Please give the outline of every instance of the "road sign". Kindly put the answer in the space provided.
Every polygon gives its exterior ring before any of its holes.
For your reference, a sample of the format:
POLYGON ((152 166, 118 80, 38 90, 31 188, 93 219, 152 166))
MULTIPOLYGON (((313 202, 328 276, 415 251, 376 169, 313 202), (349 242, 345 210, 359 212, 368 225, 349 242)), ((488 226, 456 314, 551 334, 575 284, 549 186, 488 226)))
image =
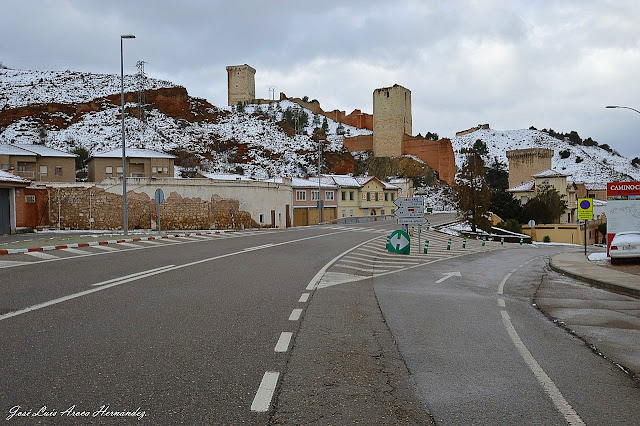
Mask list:
POLYGON ((410 236, 405 232, 401 230, 396 230, 391 233, 389 238, 389 242, 387 248, 390 253, 406 254, 410 254, 410 236))
POLYGON ((593 198, 578 198, 578 220, 589 220, 593 219, 593 198))
POLYGON ((424 202, 423 197, 412 197, 410 198, 398 198, 394 200, 394 204, 398 207, 404 207, 417 209, 420 208, 424 209, 424 202))
POLYGON ((424 209, 421 207, 417 208, 409 207, 404 207, 404 206, 399 208, 394 212, 395 216, 403 218, 410 217, 424 217, 424 209))
POLYGON ((535 220, 531 219, 532 220, 529 220, 528 224, 531 229, 533 229, 534 228, 536 223, 535 220))
POLYGON ((423 224, 427 223, 427 219, 423 217, 398 217, 397 219, 397 223, 401 225, 418 224, 423 224))
POLYGON ((157 204, 161 204, 163 202, 164 198, 164 194, 162 189, 161 188, 157 188, 155 192, 155 200, 157 204))

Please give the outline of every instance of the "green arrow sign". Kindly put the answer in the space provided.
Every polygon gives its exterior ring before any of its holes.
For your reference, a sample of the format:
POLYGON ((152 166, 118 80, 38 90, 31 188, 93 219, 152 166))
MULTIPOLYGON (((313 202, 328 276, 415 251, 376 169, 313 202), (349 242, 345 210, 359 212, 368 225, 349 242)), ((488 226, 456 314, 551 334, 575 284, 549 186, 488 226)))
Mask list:
POLYGON ((410 254, 410 236, 405 232, 401 230, 395 230, 389 237, 389 243, 387 244, 387 248, 390 253, 406 254, 410 254))

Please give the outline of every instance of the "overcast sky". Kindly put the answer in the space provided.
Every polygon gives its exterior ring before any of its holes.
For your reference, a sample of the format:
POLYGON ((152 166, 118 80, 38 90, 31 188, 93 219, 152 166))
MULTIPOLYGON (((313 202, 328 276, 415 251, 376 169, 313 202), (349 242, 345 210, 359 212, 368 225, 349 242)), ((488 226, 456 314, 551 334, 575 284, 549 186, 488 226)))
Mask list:
POLYGON ((514 0, 438 1, 311 0, 281 1, 255 0, 150 1, 142 0, 56 1, 4 0, 0 17, 0 61, 12 69, 63 70, 120 74, 120 34, 133 34, 138 38, 125 41, 125 73, 135 73, 137 60, 146 60, 146 74, 185 86, 191 96, 203 97, 219 107, 227 104, 226 66, 247 63, 256 69, 256 97, 269 98, 268 84, 277 86, 276 92, 319 100, 323 109, 372 112, 372 90, 399 84, 412 91, 413 133, 437 132, 441 137, 453 137, 455 132, 482 123, 490 123, 492 129, 507 130, 534 127, 566 132, 576 130, 584 138, 591 137, 631 158, 640 156, 640 114, 629 110, 603 108, 609 104, 640 108, 640 0, 570 0, 552 1, 514 0))

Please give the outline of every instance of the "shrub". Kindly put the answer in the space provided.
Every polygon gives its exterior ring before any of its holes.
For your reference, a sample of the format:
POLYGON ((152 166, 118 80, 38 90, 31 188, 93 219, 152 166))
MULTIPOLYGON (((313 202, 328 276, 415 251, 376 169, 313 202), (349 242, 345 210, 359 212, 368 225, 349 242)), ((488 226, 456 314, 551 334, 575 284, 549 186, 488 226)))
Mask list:
POLYGON ((570 155, 570 151, 568 150, 562 150, 564 151, 560 151, 559 154, 562 159, 565 159, 569 157, 570 155))
POLYGON ((578 156, 577 156, 575 160, 576 163, 581 163, 583 161, 582 157, 578 156))
POLYGON ((543 242, 547 243, 551 242, 551 240, 549 236, 548 235, 543 238, 543 242))

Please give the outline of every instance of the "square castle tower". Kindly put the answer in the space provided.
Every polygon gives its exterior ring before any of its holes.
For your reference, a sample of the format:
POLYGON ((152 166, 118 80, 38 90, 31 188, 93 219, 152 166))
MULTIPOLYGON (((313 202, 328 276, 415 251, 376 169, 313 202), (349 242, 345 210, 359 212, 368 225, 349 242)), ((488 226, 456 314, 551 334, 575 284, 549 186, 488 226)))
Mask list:
POLYGON ((397 84, 393 85, 395 86, 390 87, 375 89, 373 93, 373 151, 375 157, 398 157, 403 155, 403 138, 405 134, 412 135, 411 91, 397 84))
POLYGON ((226 68, 228 75, 228 105, 233 106, 239 103, 250 102, 255 99, 255 76, 256 70, 247 64, 242 65, 228 66, 226 68))

